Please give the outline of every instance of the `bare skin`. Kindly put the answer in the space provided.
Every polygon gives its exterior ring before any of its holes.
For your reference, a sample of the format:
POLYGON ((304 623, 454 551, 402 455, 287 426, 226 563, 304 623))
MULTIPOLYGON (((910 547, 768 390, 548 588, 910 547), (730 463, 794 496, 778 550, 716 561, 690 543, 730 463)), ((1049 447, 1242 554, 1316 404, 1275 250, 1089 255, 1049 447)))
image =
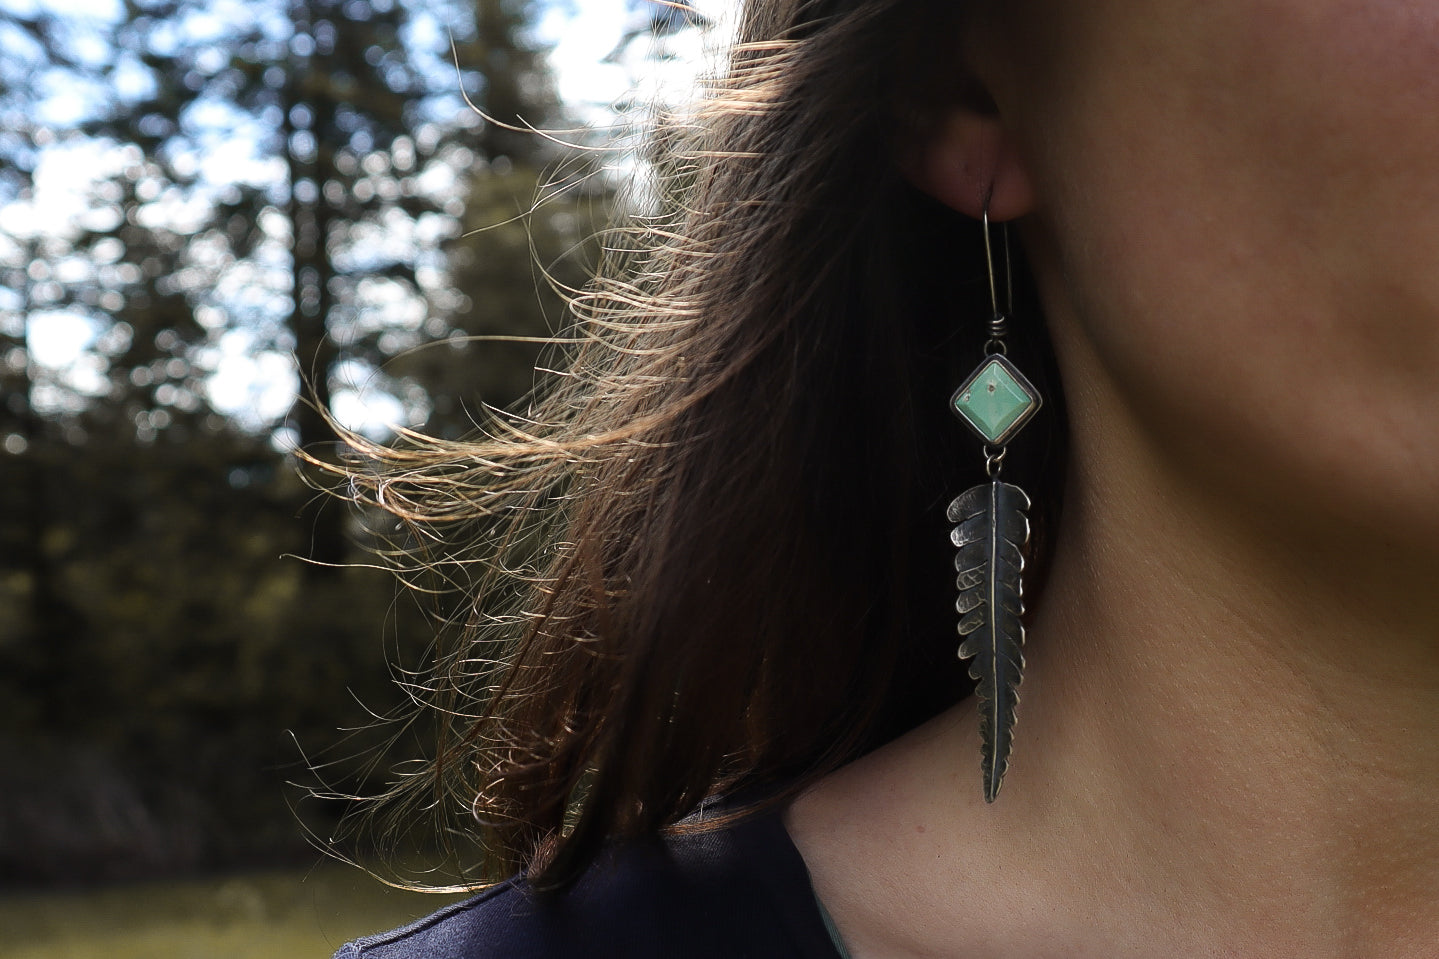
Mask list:
POLYGON ((1439 5, 1408 0, 1030 0, 973 44, 972 65, 999 105, 995 115, 956 114, 912 175, 925 190, 975 217, 992 187, 992 213, 1017 219, 1040 284, 1070 400, 1073 459, 1051 582, 1030 632, 1015 757, 998 802, 982 803, 974 707, 965 705, 821 782, 793 806, 788 825, 855 959, 914 957, 1433 957, 1439 944, 1439 160, 1439 5))
POLYGON ((987 808, 980 797, 979 748, 973 708, 959 708, 820 783, 791 809, 790 829, 855 959, 910 957, 1291 957, 1432 956, 1439 938, 1439 751, 1439 694, 1432 609, 1394 606, 1378 627, 1366 606, 1378 594, 1349 576, 1323 583, 1305 557, 1287 557, 1291 583, 1263 574, 1282 559, 1206 542, 1209 525, 1189 520, 1170 496, 1142 507, 1107 490, 1071 513, 1050 593, 1031 634, 1014 761, 999 800, 987 808))

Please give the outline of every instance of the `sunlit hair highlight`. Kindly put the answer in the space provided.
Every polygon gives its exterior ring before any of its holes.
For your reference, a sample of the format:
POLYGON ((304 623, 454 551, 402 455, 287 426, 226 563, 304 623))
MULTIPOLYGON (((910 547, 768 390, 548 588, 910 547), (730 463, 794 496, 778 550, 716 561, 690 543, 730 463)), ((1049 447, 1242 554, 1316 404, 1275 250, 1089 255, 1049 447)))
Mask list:
POLYGON ((969 689, 954 634, 951 555, 942 509, 981 470, 944 405, 959 372, 977 357, 987 306, 977 228, 913 190, 896 161, 940 108, 962 94, 944 69, 959 41, 961 5, 949 0, 875 0, 841 3, 759 0, 750 4, 728 70, 690 117, 662 122, 655 138, 661 213, 608 235, 608 259, 593 286, 573 298, 574 326, 561 374, 525 417, 498 417, 478 439, 448 442, 408 432, 393 449, 350 438, 358 459, 348 474, 356 497, 402 522, 393 558, 422 586, 462 597, 429 669, 406 684, 438 735, 433 756, 398 780, 387 799, 402 815, 434 811, 483 853, 480 879, 524 869, 538 888, 563 887, 607 841, 668 829, 709 796, 727 793, 783 799, 817 776, 942 709, 969 689))

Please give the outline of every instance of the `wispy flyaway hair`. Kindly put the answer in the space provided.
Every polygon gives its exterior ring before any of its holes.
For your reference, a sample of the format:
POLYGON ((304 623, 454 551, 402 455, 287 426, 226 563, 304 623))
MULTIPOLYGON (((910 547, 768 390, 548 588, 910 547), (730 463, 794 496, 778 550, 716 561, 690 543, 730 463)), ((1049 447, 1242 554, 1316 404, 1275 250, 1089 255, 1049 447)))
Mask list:
MULTIPOLYGON (((355 443, 364 460, 350 476, 358 496, 404 521, 409 556, 465 599, 430 671, 412 686, 417 703, 438 718, 438 744, 426 765, 397 781, 392 801, 445 814, 487 853, 490 879, 523 868, 540 887, 564 885, 607 840, 666 829, 715 792, 750 789, 777 799, 956 701, 971 685, 955 653, 952 557, 944 504, 982 468, 945 401, 983 342, 988 305, 978 227, 919 194, 900 173, 940 108, 967 94, 949 70, 966 6, 953 0, 751 1, 726 73, 691 117, 663 123, 656 139, 664 213, 626 232, 601 277, 573 302, 575 345, 555 386, 524 419, 499 419, 473 441, 443 442, 411 434, 395 449, 355 443)), ((1047 350, 1038 313, 1022 291, 1014 348, 1047 350)), ((1046 463, 1063 458, 1056 414, 1031 429, 1046 463)), ((1049 474, 1028 481, 1041 516, 1060 486, 1049 474)))

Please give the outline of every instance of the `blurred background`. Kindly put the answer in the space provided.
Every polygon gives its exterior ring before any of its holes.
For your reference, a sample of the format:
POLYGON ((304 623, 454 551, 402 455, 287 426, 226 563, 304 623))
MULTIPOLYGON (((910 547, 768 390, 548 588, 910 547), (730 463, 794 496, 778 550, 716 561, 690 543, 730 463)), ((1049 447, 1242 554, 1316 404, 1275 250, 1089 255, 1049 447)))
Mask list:
POLYGON ((435 909, 434 899, 397 897, 357 871, 329 864, 305 835, 328 836, 340 806, 303 797, 314 763, 338 791, 368 793, 413 743, 376 762, 362 727, 399 702, 389 663, 417 661, 433 636, 430 617, 373 564, 364 522, 340 500, 317 493, 296 450, 332 459, 335 435, 321 413, 383 442, 403 426, 450 438, 472 433, 487 407, 523 408, 544 338, 567 324, 558 287, 583 285, 598 256, 594 233, 628 207, 643 207, 646 129, 656 106, 684 99, 724 45, 726 2, 667 5, 651 0, 0 0, 0 921, 7 956, 326 956, 344 940, 435 909))

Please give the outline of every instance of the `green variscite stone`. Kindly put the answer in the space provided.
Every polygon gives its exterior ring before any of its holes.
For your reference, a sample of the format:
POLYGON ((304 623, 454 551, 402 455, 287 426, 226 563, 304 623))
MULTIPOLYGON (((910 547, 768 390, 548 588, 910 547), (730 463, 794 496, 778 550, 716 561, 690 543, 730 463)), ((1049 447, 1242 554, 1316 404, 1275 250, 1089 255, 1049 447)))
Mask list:
POLYGON ((990 445, 1001 445, 1014 435, 1040 407, 1040 396, 1013 364, 1001 356, 995 355, 987 358, 955 393, 951 400, 953 408, 980 438, 990 445))

